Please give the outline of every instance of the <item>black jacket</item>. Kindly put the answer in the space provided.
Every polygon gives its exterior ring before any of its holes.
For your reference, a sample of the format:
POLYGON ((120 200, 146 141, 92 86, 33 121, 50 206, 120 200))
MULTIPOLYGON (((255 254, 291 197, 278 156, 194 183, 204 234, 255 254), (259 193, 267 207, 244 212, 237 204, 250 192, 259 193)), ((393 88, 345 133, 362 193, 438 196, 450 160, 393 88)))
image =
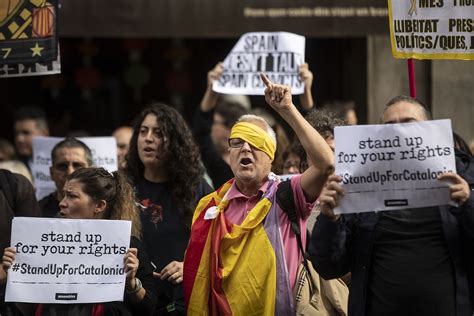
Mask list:
MULTIPOLYGON (((342 215, 338 221, 332 222, 322 215, 318 219, 314 227, 308 251, 312 262, 315 268, 322 277, 326 279, 338 278, 349 272, 352 272, 349 300, 349 316, 362 316, 366 314, 366 310, 369 274, 376 227, 379 219, 379 213, 369 212, 368 213, 350 214, 342 215)), ((444 235, 450 252, 454 270, 457 316, 472 315, 472 310, 470 298, 474 289, 473 276, 473 267, 474 213, 474 193, 461 207, 439 206, 444 235)), ((474 166, 457 154, 456 161, 458 173, 470 183, 474 178, 474 166)))

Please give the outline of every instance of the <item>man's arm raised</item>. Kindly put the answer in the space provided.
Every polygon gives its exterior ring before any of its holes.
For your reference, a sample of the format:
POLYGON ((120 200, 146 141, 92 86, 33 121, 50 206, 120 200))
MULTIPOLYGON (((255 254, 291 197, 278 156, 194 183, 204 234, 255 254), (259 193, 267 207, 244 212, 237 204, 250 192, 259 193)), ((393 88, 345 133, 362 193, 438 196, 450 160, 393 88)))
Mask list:
POLYGON ((323 138, 304 118, 299 112, 292 101, 291 88, 287 86, 272 83, 265 74, 261 74, 261 77, 266 86, 265 93, 266 102, 289 124, 296 134, 306 152, 311 165, 302 175, 301 184, 303 190, 309 200, 314 201, 319 195, 328 177, 334 171, 334 157, 331 149, 323 138))

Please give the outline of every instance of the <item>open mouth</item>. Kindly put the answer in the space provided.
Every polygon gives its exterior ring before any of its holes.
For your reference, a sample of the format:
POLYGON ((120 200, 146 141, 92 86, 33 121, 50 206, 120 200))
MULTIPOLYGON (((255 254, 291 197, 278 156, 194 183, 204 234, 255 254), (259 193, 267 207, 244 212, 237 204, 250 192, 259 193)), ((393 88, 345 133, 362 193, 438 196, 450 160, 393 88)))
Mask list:
POLYGON ((240 164, 243 166, 247 166, 253 163, 252 159, 248 158, 244 158, 240 159, 240 164))

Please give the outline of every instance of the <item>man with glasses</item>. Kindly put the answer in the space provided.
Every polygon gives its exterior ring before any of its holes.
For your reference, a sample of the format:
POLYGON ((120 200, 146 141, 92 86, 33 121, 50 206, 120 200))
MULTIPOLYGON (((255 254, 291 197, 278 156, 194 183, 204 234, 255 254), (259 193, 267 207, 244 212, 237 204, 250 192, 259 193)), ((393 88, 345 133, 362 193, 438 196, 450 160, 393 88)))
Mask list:
POLYGON ((297 269, 303 258, 299 251, 296 238, 290 227, 288 217, 276 202, 277 190, 282 184, 293 194, 296 212, 298 216, 303 244, 306 238, 306 220, 326 180, 333 170, 333 153, 325 141, 300 114, 294 105, 289 87, 273 83, 263 74, 262 79, 266 85, 265 98, 268 104, 292 127, 307 153, 312 164, 303 174, 294 176, 289 183, 281 182, 278 177, 270 172, 276 149, 275 133, 264 119, 254 115, 244 115, 232 128, 229 139, 229 160, 234 177, 213 193, 201 199, 194 214, 190 241, 186 252, 184 264, 184 288, 188 315, 294 315, 293 288, 296 282, 297 269))
POLYGON ((56 217, 59 211, 59 203, 63 197, 63 187, 67 176, 71 174, 76 170, 80 168, 89 167, 92 165, 92 156, 91 151, 87 145, 75 138, 66 138, 54 146, 51 153, 52 161, 52 165, 50 168, 51 179, 55 182, 56 191, 45 197, 39 202, 43 217, 56 217))

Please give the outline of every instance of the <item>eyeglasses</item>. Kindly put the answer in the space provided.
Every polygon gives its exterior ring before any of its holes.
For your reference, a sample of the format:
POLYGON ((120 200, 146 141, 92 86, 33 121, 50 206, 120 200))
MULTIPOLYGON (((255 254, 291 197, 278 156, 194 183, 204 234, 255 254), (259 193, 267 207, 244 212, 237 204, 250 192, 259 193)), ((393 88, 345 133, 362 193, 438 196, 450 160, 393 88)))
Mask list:
POLYGON ((53 167, 54 168, 59 171, 63 172, 67 171, 70 165, 72 165, 73 170, 75 170, 86 167, 87 166, 83 163, 77 162, 62 162, 60 163, 54 164, 53 167))
POLYGON ((243 139, 239 138, 232 138, 228 140, 229 147, 232 148, 240 148, 244 145, 245 141, 243 139))

